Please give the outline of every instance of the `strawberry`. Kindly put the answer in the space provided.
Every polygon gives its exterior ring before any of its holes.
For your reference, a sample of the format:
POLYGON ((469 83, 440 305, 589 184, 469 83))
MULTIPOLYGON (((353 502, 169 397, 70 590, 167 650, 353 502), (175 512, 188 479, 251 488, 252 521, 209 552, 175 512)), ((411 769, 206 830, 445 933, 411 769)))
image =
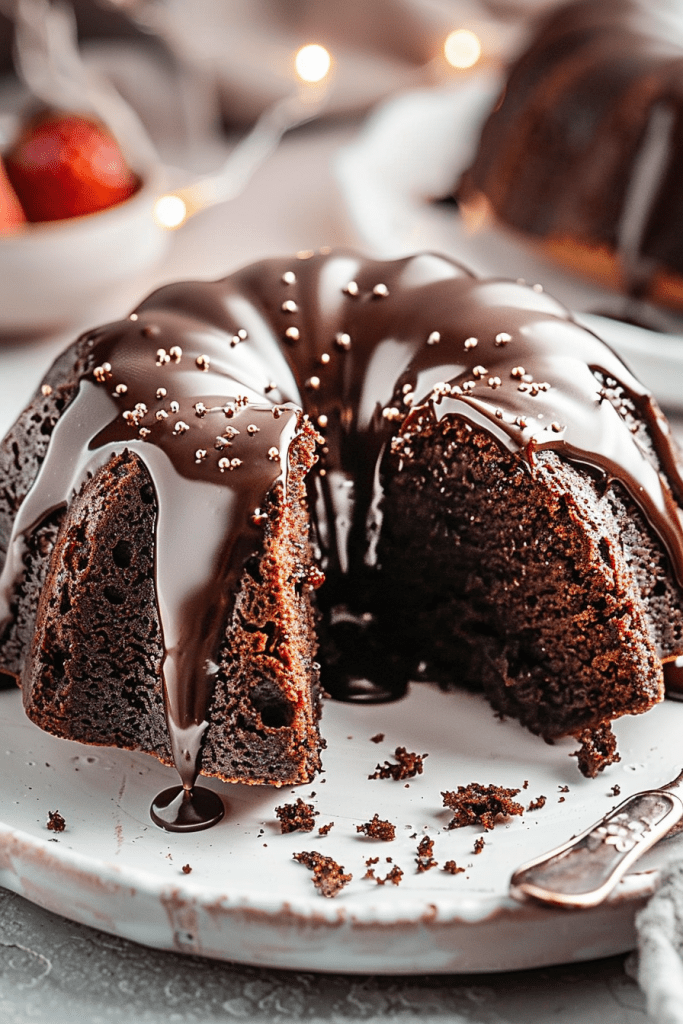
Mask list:
POLYGON ((94 119, 83 115, 46 110, 38 114, 27 123, 5 157, 7 173, 29 221, 50 221, 83 215, 104 209, 128 198, 139 186, 139 180, 126 163, 117 142, 105 126, 94 119))
POLYGON ((17 197, 7 177, 4 165, 0 157, 0 234, 10 233, 18 228, 26 219, 17 197))

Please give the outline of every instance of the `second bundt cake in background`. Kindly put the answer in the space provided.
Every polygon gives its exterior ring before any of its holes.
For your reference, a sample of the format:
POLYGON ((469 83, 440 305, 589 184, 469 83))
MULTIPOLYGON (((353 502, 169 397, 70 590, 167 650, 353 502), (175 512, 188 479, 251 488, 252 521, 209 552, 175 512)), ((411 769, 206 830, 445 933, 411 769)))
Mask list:
POLYGON ((612 352, 541 290, 512 281, 479 279, 451 260, 427 253, 385 264, 345 252, 265 261, 216 282, 173 284, 154 293, 127 319, 86 334, 59 359, 0 449, 0 667, 20 679, 27 714, 42 727, 67 738, 144 750, 176 765, 186 783, 199 771, 233 781, 291 783, 308 780, 319 766, 318 693, 313 591, 317 587, 323 686, 339 699, 376 700, 400 696, 411 677, 483 690, 493 706, 548 739, 571 734, 580 740, 580 769, 590 776, 616 758, 612 719, 645 711, 663 697, 662 661, 683 654, 683 483, 671 435, 656 404, 612 352))
POLYGON ((484 126, 475 160, 458 185, 457 194, 465 215, 479 220, 488 213, 542 245, 545 253, 570 268, 610 286, 671 306, 683 309, 683 10, 678 0, 578 0, 552 10, 540 20, 527 50, 512 64, 501 97, 484 126))

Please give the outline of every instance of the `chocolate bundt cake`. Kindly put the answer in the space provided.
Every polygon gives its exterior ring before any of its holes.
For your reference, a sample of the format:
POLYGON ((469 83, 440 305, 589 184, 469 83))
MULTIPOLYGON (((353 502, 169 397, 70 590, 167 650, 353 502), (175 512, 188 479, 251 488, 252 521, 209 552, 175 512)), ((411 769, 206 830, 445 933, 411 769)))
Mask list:
POLYGON ((0 448, 0 667, 20 680, 27 714, 40 726, 63 737, 144 750, 177 767, 187 792, 200 772, 232 781, 280 784, 307 781, 319 766, 319 658, 324 689, 339 699, 391 700, 417 677, 484 690, 493 707, 548 739, 570 734, 581 740, 580 767, 589 776, 615 758, 611 719, 645 711, 663 697, 662 661, 683 654, 683 481, 669 430, 656 404, 610 350, 540 289, 509 281, 479 279, 455 262, 428 253, 384 264, 345 253, 264 261, 219 281, 168 285, 147 298, 128 319, 86 334, 61 356, 0 448))
POLYGON ((683 182, 680 171, 683 136, 683 14, 678 0, 578 0, 554 9, 541 19, 526 51, 512 64, 502 96, 484 126, 475 160, 456 190, 465 215, 479 219, 487 213, 541 244, 545 253, 569 267, 615 288, 677 308, 683 308, 683 182))

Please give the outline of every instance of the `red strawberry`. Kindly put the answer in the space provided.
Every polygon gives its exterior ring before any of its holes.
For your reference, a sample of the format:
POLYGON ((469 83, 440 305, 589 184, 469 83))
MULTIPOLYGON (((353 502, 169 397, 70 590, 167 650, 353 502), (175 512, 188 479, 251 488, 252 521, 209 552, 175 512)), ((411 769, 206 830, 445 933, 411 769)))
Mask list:
POLYGON ((129 197, 139 187, 139 180, 127 165, 115 139, 104 125, 86 116, 55 111, 44 111, 28 122, 5 157, 8 176, 17 194, 29 221, 48 221, 88 214, 111 206, 129 197))
POLYGON ((17 229, 26 219, 17 197, 7 177, 3 161, 0 159, 0 234, 9 233, 17 229))

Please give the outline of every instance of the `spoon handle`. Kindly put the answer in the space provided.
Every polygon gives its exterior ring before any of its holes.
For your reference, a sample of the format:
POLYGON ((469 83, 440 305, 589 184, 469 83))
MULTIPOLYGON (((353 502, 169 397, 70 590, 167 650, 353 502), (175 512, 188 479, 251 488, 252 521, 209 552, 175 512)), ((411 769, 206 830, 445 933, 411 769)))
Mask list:
POLYGON ((599 821, 561 846, 521 866, 511 877, 510 894, 518 899, 530 897, 550 905, 575 909, 596 906, 606 899, 621 878, 641 855, 667 834, 683 816, 683 802, 673 793, 663 790, 642 791, 630 797, 599 821))

